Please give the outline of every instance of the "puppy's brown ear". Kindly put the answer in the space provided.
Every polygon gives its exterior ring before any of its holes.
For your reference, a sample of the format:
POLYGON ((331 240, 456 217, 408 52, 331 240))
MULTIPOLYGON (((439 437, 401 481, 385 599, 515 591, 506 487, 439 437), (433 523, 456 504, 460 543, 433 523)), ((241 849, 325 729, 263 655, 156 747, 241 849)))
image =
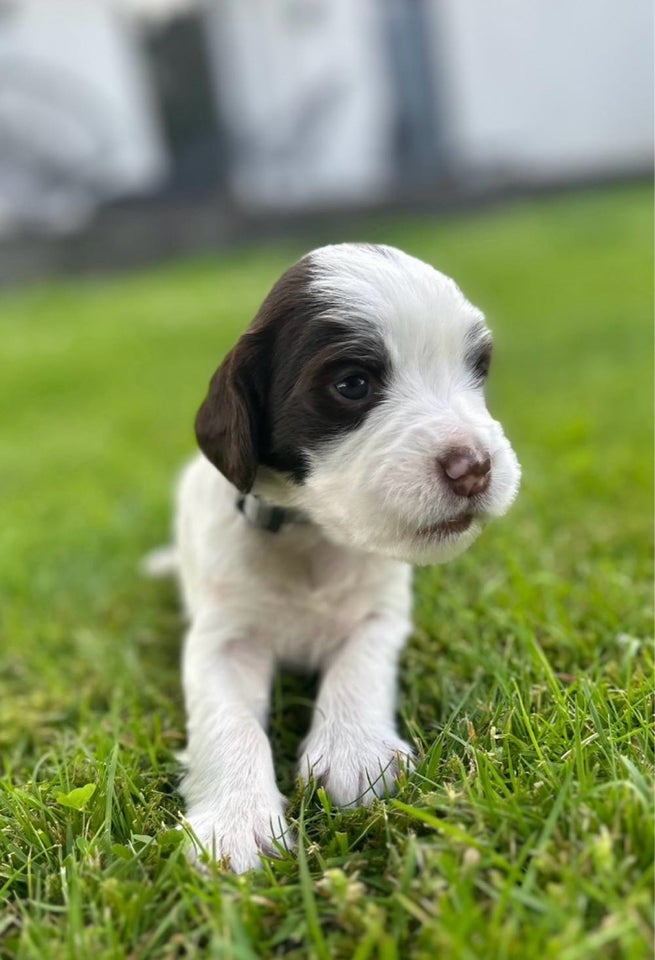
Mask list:
POLYGON ((247 493, 251 488, 256 475, 262 425, 264 393, 262 362, 263 352, 255 334, 245 333, 219 367, 210 382, 208 393, 196 416, 195 430, 198 443, 203 453, 240 492, 247 493))

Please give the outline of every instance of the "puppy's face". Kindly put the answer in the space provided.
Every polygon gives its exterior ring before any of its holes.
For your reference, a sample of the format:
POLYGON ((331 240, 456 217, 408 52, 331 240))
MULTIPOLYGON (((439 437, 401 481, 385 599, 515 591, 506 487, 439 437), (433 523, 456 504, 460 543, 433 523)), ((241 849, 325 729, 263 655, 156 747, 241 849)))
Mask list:
POLYGON ((215 374, 195 424, 201 450, 236 487, 303 510, 333 541, 417 564, 445 562, 464 551, 478 535, 485 521, 506 511, 516 495, 521 474, 517 459, 501 428, 485 408, 484 387, 491 356, 491 339, 482 314, 467 301, 453 281, 422 262, 390 247, 345 244, 320 248, 302 259, 277 282, 250 327, 215 374))

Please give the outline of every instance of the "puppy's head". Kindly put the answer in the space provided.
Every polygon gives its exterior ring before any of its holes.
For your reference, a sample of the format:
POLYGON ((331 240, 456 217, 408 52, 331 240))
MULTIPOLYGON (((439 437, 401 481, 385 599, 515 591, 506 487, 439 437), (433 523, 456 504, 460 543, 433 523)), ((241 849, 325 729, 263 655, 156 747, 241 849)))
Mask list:
POLYGON ((196 421, 197 441, 207 457, 242 493, 252 490, 279 503, 301 509, 336 542, 420 564, 448 561, 472 544, 487 519, 504 514, 517 494, 520 475, 518 461, 498 422, 489 415, 483 392, 491 357, 491 338, 482 314, 468 302, 453 281, 421 261, 387 246, 343 244, 321 248, 301 259, 275 284, 251 325, 216 372, 196 421))

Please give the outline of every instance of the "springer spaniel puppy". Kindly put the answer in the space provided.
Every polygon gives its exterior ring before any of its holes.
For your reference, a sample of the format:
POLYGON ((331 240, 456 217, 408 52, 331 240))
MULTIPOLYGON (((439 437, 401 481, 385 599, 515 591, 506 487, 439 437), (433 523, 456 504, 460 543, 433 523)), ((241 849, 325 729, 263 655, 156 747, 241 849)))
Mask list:
POLYGON ((187 818, 198 845, 239 873, 261 865, 260 858, 291 842, 266 730, 271 681, 276 662, 322 674, 313 720, 297 767, 301 777, 322 782, 335 804, 354 807, 391 792, 401 763, 411 762, 412 748, 398 734, 395 719, 397 659, 411 629, 411 565, 443 563, 457 557, 473 543, 487 521, 505 513, 517 494, 521 469, 503 430, 486 409, 484 391, 493 346, 482 313, 468 302, 452 279, 417 259, 389 246, 342 244, 316 249, 290 268, 273 287, 250 326, 215 372, 195 423, 201 454, 184 472, 178 494, 175 560, 190 624, 183 651, 183 680, 188 718, 187 771, 181 789, 187 804, 187 818))

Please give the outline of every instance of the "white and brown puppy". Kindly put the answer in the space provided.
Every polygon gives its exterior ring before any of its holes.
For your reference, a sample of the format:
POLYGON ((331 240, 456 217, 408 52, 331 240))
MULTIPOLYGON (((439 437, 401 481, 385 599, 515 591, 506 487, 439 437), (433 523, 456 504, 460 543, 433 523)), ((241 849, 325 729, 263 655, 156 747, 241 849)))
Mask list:
POLYGON ((183 678, 188 720, 188 770, 182 786, 190 825, 201 846, 239 872, 260 865, 259 853, 275 853, 275 839, 289 843, 283 799, 277 788, 266 726, 271 680, 276 661, 322 674, 311 730, 303 744, 298 773, 321 780, 336 804, 356 806, 392 790, 400 761, 413 753, 395 729, 396 661, 411 628, 411 565, 450 561, 471 545, 488 519, 504 514, 517 494, 520 471, 513 449, 485 406, 484 387, 491 355, 491 339, 481 312, 470 304, 453 281, 421 261, 387 246, 345 244, 319 248, 296 263, 274 286, 251 325, 215 373, 195 425, 202 454, 186 470, 179 488, 176 559, 190 625, 183 653, 183 678))

